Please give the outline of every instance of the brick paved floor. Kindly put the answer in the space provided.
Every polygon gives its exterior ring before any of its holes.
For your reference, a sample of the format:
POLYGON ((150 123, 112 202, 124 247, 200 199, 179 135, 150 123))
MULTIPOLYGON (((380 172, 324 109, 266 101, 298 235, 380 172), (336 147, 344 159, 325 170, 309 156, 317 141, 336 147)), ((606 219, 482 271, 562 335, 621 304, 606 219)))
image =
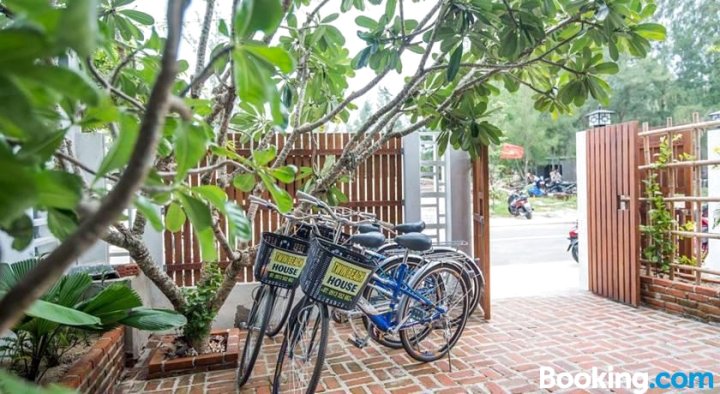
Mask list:
MULTIPOLYGON (((593 367, 613 366, 615 371, 645 371, 652 376, 661 370, 712 371, 720 383, 720 327, 681 318, 646 308, 635 309, 585 293, 573 295, 538 298, 510 298, 494 303, 493 319, 488 323, 474 317, 468 324, 462 339, 453 352, 453 371, 449 373, 447 360, 422 365, 409 358, 403 350, 390 350, 374 344, 360 351, 348 343, 349 327, 335 325, 322 378, 321 390, 336 393, 403 393, 426 392, 459 393, 530 393, 543 392, 538 386, 540 366, 550 366, 559 372, 588 371, 593 367)), ((203 373, 175 378, 150 380, 127 380, 119 387, 122 393, 236 393, 235 370, 203 373)), ((276 340, 267 340, 251 381, 239 392, 246 393, 269 393, 269 379, 281 340, 279 335, 276 340)))

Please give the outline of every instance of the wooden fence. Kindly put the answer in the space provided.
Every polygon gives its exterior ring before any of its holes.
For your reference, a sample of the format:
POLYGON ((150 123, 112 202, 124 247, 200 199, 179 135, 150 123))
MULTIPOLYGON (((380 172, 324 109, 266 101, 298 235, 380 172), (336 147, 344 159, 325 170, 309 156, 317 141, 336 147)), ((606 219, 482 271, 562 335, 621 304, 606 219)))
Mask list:
MULTIPOLYGON (((339 185, 342 191, 350 200, 342 206, 376 214, 382 220, 392 223, 402 222, 404 214, 403 209, 403 161, 401 139, 392 139, 385 144, 350 176, 350 181, 339 185)), ((192 286, 200 277, 202 264, 199 251, 199 245, 190 226, 187 222, 184 228, 176 233, 164 232, 165 263, 167 271, 179 285, 192 286)), ((354 134, 344 133, 321 133, 313 135, 306 134, 297 140, 289 154, 285 164, 301 167, 323 168, 325 161, 332 156, 338 156, 354 134)), ((253 238, 250 243, 252 245, 258 240, 262 232, 275 230, 281 222, 279 215, 261 208, 257 214, 253 223, 253 238)), ((247 209, 249 205, 247 200, 248 194, 230 187, 226 191, 230 199, 234 199, 239 205, 247 209)), ((239 282, 253 282, 252 269, 248 267, 238 277, 239 282)), ((305 180, 284 185, 280 184, 293 196, 305 180)), ((238 142, 235 148, 239 155, 248 156, 250 151, 250 145, 243 145, 238 142)), ((277 134, 274 142, 279 152, 284 145, 285 137, 277 134)), ((228 261, 227 255, 219 248, 220 263, 224 266, 228 261)), ((194 185, 198 184, 199 178, 195 176, 189 181, 194 185)))

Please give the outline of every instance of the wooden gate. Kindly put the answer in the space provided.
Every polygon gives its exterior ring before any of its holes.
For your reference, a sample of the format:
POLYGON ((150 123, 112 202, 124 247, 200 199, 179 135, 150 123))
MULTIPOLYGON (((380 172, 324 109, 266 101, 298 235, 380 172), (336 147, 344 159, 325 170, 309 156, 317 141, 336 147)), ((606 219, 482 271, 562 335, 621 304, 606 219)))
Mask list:
POLYGON ((620 302, 637 306, 639 302, 639 180, 637 166, 637 146, 638 122, 632 122, 593 128, 587 131, 587 191, 588 205, 587 209, 588 227, 589 286, 591 291, 604 297, 620 302))
POLYGON ((490 267, 490 212, 489 203, 490 199, 489 192, 488 146, 484 146, 472 165, 472 199, 473 221, 473 254, 484 275, 485 281, 485 291, 482 300, 482 305, 485 314, 484 319, 491 319, 490 278, 491 278, 490 267))
MULTIPOLYGON (((367 160, 349 177, 349 181, 341 183, 339 187, 348 198, 348 202, 341 205, 357 210, 375 213, 379 219, 392 223, 402 223, 404 215, 403 195, 403 168, 401 139, 397 138, 387 142, 367 160)), ((191 225, 186 222, 185 227, 177 233, 164 232, 165 261, 167 273, 180 285, 193 286, 200 277, 202 265, 198 242, 192 231, 191 225)), ((327 161, 341 154, 343 148, 354 135, 349 133, 321 133, 314 136, 306 134, 297 139, 285 162, 300 167, 314 167, 321 170, 327 161)), ((274 230, 282 223, 279 215, 262 207, 257 213, 253 223, 253 238, 249 244, 254 244, 260 237, 261 232, 274 230)), ((249 207, 248 194, 231 187, 225 191, 230 199, 234 199, 243 208, 249 207)), ((254 282, 251 266, 240 271, 238 278, 240 282, 254 282)), ((306 180, 281 185, 293 196, 306 180)), ((236 151, 244 157, 250 154, 250 147, 236 140, 236 151)), ((228 259, 223 249, 218 247, 221 267, 228 263, 228 259)), ((277 134, 274 143, 280 151, 284 145, 285 137, 277 134)), ((198 181, 198 176, 191 177, 190 181, 194 186, 198 181)))

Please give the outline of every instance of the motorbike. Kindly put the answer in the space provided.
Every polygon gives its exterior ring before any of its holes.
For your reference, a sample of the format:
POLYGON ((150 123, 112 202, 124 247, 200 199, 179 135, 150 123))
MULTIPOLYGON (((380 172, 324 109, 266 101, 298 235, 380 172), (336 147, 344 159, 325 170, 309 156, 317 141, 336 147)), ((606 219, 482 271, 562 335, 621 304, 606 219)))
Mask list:
POLYGON ((541 197, 546 195, 547 193, 545 190, 545 182, 543 178, 539 177, 528 187, 527 191, 530 196, 535 197, 541 197))
POLYGON ((508 198, 508 212, 514 216, 524 215, 528 220, 532 218, 532 206, 528 200, 528 196, 524 193, 518 191, 514 191, 508 198))
POLYGON ((574 260, 579 263, 578 246, 578 227, 577 222, 569 232, 568 240, 571 241, 566 251, 570 251, 574 260))
POLYGON ((547 194, 576 194, 577 190, 577 184, 570 182, 558 182, 552 183, 547 185, 546 190, 545 190, 547 194))

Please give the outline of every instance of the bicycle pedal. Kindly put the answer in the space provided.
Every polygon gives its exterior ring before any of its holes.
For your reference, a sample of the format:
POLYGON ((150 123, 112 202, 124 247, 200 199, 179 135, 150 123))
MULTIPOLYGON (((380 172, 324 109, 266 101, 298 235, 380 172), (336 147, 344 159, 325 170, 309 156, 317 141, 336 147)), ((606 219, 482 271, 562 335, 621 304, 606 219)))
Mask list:
POLYGON ((352 343, 351 344, 359 349, 362 349, 368 345, 368 340, 366 339, 352 338, 348 338, 348 342, 352 343))

